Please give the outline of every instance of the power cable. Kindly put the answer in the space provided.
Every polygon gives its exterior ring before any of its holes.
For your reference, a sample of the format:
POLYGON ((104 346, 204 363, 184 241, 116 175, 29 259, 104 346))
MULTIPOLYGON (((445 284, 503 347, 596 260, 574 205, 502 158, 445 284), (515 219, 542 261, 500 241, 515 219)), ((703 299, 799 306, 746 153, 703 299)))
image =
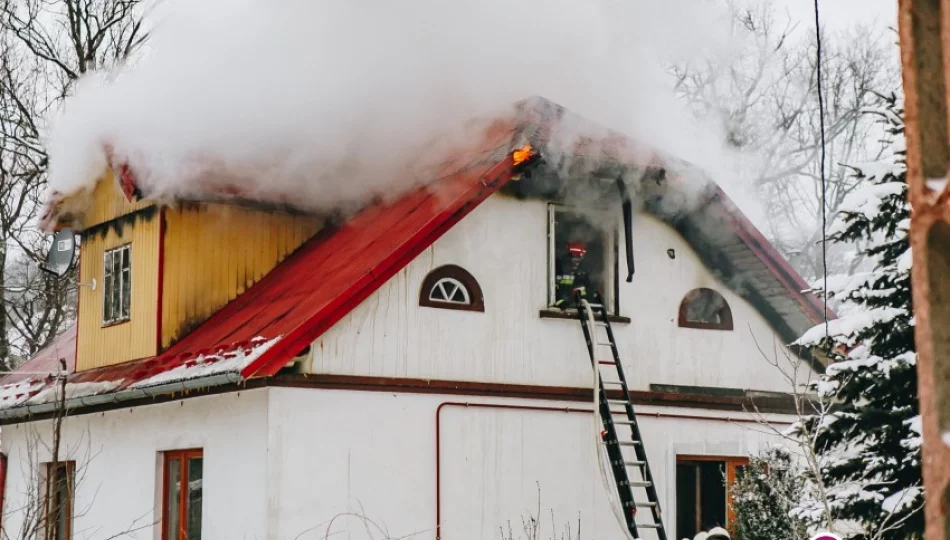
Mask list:
POLYGON ((825 109, 822 82, 822 56, 821 35, 819 11, 819 0, 814 0, 815 31, 816 39, 816 61, 817 91, 819 108, 820 140, 821 145, 820 152, 821 213, 821 244, 823 287, 823 314, 826 338, 829 334, 828 303, 827 239, 826 184, 825 168, 826 164, 825 115, 825 109))

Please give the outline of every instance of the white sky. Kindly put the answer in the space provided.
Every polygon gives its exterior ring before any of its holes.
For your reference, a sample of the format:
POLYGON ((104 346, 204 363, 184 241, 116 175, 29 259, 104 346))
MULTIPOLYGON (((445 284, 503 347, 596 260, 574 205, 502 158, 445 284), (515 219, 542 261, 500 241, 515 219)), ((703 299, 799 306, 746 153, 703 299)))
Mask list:
MULTIPOLYGON (((819 10, 822 24, 831 29, 847 27, 851 23, 866 23, 884 29, 888 27, 896 27, 898 0, 819 0, 819 10)), ((812 24, 814 7, 813 0, 777 0, 777 5, 786 7, 793 17, 812 24)))

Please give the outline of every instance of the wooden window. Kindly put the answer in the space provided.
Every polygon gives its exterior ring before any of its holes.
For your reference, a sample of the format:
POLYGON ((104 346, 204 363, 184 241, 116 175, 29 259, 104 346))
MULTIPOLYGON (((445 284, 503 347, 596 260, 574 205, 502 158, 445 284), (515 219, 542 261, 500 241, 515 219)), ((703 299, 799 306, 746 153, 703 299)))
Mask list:
POLYGON ((679 327, 718 330, 733 330, 733 320, 730 307, 722 295, 713 289, 705 288, 700 288, 690 291, 683 299, 679 308, 679 327))
POLYGON ((468 272, 457 265, 447 265, 437 268, 429 273, 423 282, 420 293, 420 305, 427 307, 484 312, 484 299, 478 281, 468 272))
POLYGON ((199 449, 164 452, 164 471, 162 540, 200 540, 202 525, 203 452, 199 449))
POLYGON ((616 292, 618 288, 616 281, 616 224, 606 210, 597 211, 549 204, 549 269, 548 306, 561 309, 572 309, 574 290, 582 287, 589 298, 595 292, 600 292, 610 313, 617 314, 616 292))
POLYGON ((45 510, 46 514, 45 525, 46 538, 50 540, 66 540, 71 539, 73 513, 74 491, 75 462, 70 461, 66 462, 54 462, 46 464, 45 493, 45 510))
POLYGON ((104 255, 103 298, 103 324, 107 325, 130 320, 131 290, 131 245, 128 244, 106 251, 104 255))
POLYGON ((748 462, 747 457, 692 456, 677 456, 676 477, 676 538, 693 538, 699 531, 708 531, 714 527, 730 528, 734 520, 734 514, 730 503, 731 497, 731 487, 748 462))

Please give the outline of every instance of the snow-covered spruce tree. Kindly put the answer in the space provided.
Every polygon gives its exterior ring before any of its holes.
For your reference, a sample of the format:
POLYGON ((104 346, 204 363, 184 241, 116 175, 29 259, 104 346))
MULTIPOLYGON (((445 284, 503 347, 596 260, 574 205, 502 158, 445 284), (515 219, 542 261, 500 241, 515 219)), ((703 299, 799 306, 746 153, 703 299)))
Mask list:
POLYGON ((730 489, 731 502, 735 517, 733 535, 743 540, 805 540, 809 538, 805 523, 792 515, 792 511, 798 504, 803 488, 804 480, 801 467, 787 449, 777 446, 750 457, 749 463, 730 489))
POLYGON ((829 230, 829 238, 836 243, 850 243, 871 262, 869 271, 846 278, 829 280, 828 294, 835 296, 840 318, 829 323, 827 338, 824 324, 812 329, 799 339, 799 344, 816 346, 835 361, 813 387, 832 406, 829 410, 807 417, 798 426, 799 434, 808 437, 813 443, 824 486, 820 497, 811 497, 796 510, 798 516, 812 519, 812 525, 829 521, 841 525, 841 532, 853 539, 900 540, 922 538, 924 528, 920 446, 921 442, 917 395, 916 362, 910 287, 909 205, 906 200, 904 136, 901 99, 894 95, 885 97, 882 108, 868 113, 878 115, 889 145, 878 162, 852 169, 862 183, 846 200, 829 230))

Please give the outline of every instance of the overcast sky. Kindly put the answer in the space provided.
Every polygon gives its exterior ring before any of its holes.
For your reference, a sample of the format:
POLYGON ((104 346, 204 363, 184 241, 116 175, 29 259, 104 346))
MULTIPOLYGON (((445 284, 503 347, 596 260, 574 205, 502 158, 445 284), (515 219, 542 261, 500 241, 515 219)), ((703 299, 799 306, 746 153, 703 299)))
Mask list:
MULTIPOLYGON (((819 0, 819 10, 822 24, 832 28, 846 27, 851 23, 865 23, 882 28, 896 27, 898 0, 819 0)), ((809 22, 813 21, 814 0, 777 0, 778 5, 783 5, 787 7, 792 16, 809 22)))

